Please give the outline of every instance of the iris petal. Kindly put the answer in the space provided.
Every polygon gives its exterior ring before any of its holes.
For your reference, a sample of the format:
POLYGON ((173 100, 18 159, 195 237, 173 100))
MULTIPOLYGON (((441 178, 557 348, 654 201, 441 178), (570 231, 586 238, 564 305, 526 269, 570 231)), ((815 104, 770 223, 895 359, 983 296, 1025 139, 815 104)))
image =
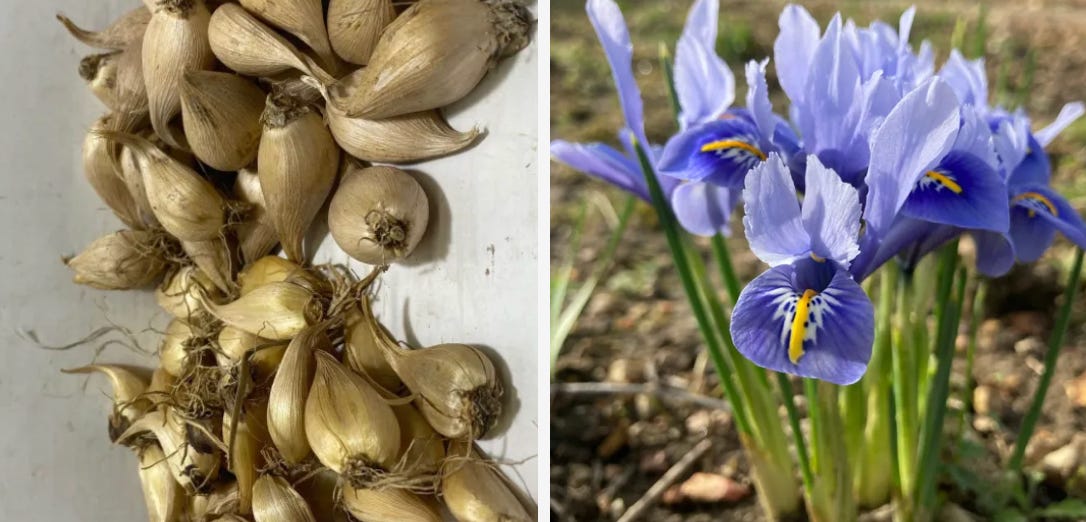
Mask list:
POLYGON ((678 186, 672 194, 672 205, 677 219, 684 229, 696 235, 711 236, 719 233, 730 237, 730 216, 738 204, 741 191, 704 182, 687 182, 678 186))
POLYGON ((1006 274, 1013 267, 1015 260, 1015 250, 1009 234, 986 231, 976 231, 972 233, 976 247, 976 266, 978 271, 987 277, 999 277, 1006 274))
POLYGON ((858 193, 855 188, 841 180, 835 172, 823 166, 816 157, 812 156, 808 158, 806 170, 806 191, 802 207, 802 221, 805 229, 810 236, 812 252, 824 258, 831 259, 847 269, 851 260, 859 254, 859 249, 856 239, 859 235, 861 210, 858 193))
POLYGON ((802 103, 808 74, 811 64, 811 59, 818 44, 820 33, 819 25, 808 11, 801 6, 790 4, 785 7, 779 18, 780 32, 774 43, 774 57, 780 85, 794 105, 802 103))
POLYGON ((676 93, 681 107, 680 121, 684 129, 720 116, 731 106, 735 96, 735 84, 733 72, 715 52, 719 6, 717 0, 700 0, 692 7, 683 31, 677 43, 674 68, 676 93))
POLYGON ((551 153, 559 161, 577 170, 607 182, 623 190, 636 195, 642 199, 648 201, 649 197, 640 169, 633 161, 616 150, 604 144, 598 143, 581 144, 557 140, 551 143, 551 153))
POLYGON ((868 230, 880 235, 886 233, 919 177, 933 168, 950 149, 956 137, 960 121, 958 101, 954 93, 944 81, 934 80, 906 95, 873 134, 871 142, 871 162, 867 178, 869 188, 865 211, 868 230))
POLYGON ((612 72, 612 76, 618 93, 626 125, 642 143, 649 143, 644 133, 643 103, 640 91, 633 74, 632 64, 633 48, 629 33, 620 8, 613 0, 589 0, 586 6, 587 13, 606 55, 612 72))
POLYGON ((1086 248, 1086 224, 1076 210, 1059 194, 1047 186, 1021 187, 1012 200, 1016 212, 1021 216, 1021 211, 1025 211, 1026 219, 1031 220, 1041 219, 1061 232, 1067 239, 1081 248, 1086 248))
POLYGON ((800 207, 789 170, 778 154, 771 154, 767 161, 753 171, 747 178, 743 196, 746 213, 744 220, 745 233, 752 252, 761 260, 772 266, 788 263, 797 258, 807 256, 811 251, 811 239, 803 225, 800 207))
POLYGON ((658 165, 661 174, 677 178, 696 181, 712 177, 716 183, 735 188, 740 188, 748 171, 765 159, 765 152, 758 148, 757 130, 747 118, 729 118, 709 122, 686 130, 671 138, 665 147, 658 165))
POLYGON ((928 221, 971 229, 980 229, 1003 232, 1009 228, 1009 211, 1006 203, 1007 187, 999 175, 984 161, 971 154, 952 151, 932 170, 925 173, 915 185, 902 207, 902 212, 907 216, 928 221))
POLYGON ((732 317, 731 332, 736 348, 746 357, 759 366, 772 370, 846 385, 854 383, 862 377, 870 360, 874 335, 874 310, 871 301, 845 270, 831 262, 820 263, 809 259, 803 259, 794 264, 773 267, 753 280, 741 293, 732 317))
POLYGON ((1060 133, 1086 112, 1086 108, 1082 102, 1073 102, 1064 105, 1060 112, 1052 123, 1035 133, 1038 142, 1043 146, 1047 147, 1056 137, 1060 133))

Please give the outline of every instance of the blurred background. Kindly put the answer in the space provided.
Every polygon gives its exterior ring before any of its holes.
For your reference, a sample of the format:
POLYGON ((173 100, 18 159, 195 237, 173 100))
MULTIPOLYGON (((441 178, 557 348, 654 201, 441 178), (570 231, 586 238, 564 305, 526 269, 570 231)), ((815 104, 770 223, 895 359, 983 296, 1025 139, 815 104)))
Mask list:
MULTIPOLYGON (((627 202, 627 194, 552 161, 552 286, 570 285, 570 295, 596 272, 599 283, 564 342, 553 371, 551 429, 551 511, 555 520, 616 520, 668 470, 703 439, 712 438, 715 444, 640 519, 656 521, 761 520, 740 448, 676 274, 662 233, 649 204, 635 203, 626 231, 609 261, 607 244, 627 202)), ((976 510, 985 500, 985 477, 999 471, 997 457, 1006 458, 1037 383, 1055 311, 1073 251, 1062 237, 1043 259, 992 282, 980 322, 971 407, 956 398, 950 406, 954 416, 967 407, 973 433, 950 459, 950 481, 942 487, 951 500, 976 510)), ((1049 123, 1065 102, 1086 99, 1086 6, 1082 0, 998 1, 985 2, 920 2, 911 40, 914 48, 926 38, 935 46, 937 69, 945 60, 954 41, 968 58, 985 57, 993 103, 1027 109, 1037 129, 1049 123)), ((623 121, 605 59, 580 0, 552 1, 551 112, 552 138, 578 142, 599 141, 617 145, 616 133, 623 121)), ((1086 497, 1086 476, 1066 477, 1086 461, 1086 301, 1080 297, 1076 302, 1061 361, 1026 459, 1050 473, 1042 495, 1086 497)), ((662 143, 676 130, 659 61, 661 43, 673 50, 692 0, 620 1, 635 44, 634 69, 645 100, 646 130, 651 142, 662 143)), ((771 57, 782 1, 722 1, 717 50, 736 73, 736 100, 741 106, 746 90, 742 67, 747 60, 771 57)), ((1077 209, 1086 209, 1086 119, 1080 119, 1049 147, 1055 185, 1077 209)), ((864 25, 878 18, 894 26, 909 2, 844 2, 802 2, 824 27, 836 10, 864 25)), ((741 225, 729 241, 739 273, 747 281, 762 270, 742 237, 741 225)), ((783 113, 786 107, 771 64, 769 82, 776 111, 783 113)), ((964 384, 964 357, 957 357, 952 387, 964 384)), ((972 246, 963 240, 962 252, 968 259, 972 246)))

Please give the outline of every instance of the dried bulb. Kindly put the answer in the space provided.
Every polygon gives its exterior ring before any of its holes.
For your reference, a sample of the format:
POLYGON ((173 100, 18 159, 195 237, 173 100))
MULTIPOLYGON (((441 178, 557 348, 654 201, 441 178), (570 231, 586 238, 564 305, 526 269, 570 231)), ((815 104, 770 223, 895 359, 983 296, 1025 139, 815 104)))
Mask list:
POLYGON ((181 522, 184 511, 184 491, 178 482, 174 480, 167 461, 167 457, 160 446, 156 443, 152 443, 138 450, 139 465, 138 472, 148 512, 150 522, 181 522))
POLYGON ((187 367, 195 361, 190 359, 190 354, 196 335, 190 326, 182 321, 174 319, 168 325, 159 348, 159 357, 162 368, 175 377, 179 377, 185 374, 187 367))
POLYGON ((483 437, 495 424, 501 411, 503 390, 490 359, 479 349, 464 344, 445 344, 418 350, 407 350, 391 343, 382 343, 386 357, 408 388, 419 397, 415 404, 437 432, 447 437, 457 439, 477 439, 483 437))
POLYGON ((368 264, 383 265, 405 258, 415 249, 425 233, 429 217, 429 204, 423 188, 408 174, 396 168, 379 166, 362 169, 351 168, 344 176, 332 199, 328 214, 329 229, 336 243, 351 257, 368 264))
POLYGON ((361 522, 440 522, 444 520, 439 511, 435 501, 431 498, 423 497, 405 489, 388 489, 378 490, 355 488, 349 485, 343 485, 341 502, 343 506, 353 517, 361 522))
POLYGON ((263 475, 256 481, 253 492, 253 515, 255 522, 317 522, 303 498, 282 478, 269 475, 263 475))
POLYGON ((142 42, 136 41, 123 50, 87 56, 80 62, 79 73, 95 96, 110 110, 121 113, 144 112, 148 110, 148 98, 142 68, 142 42))
POLYGON ((123 230, 102 237, 94 241, 81 253, 67 261, 67 266, 74 271, 73 282, 105 290, 122 290, 139 288, 152 285, 161 277, 166 267, 166 263, 162 256, 165 241, 160 234, 145 231, 131 230, 123 230))
POLYGON ((348 522, 348 517, 344 510, 340 508, 338 500, 339 482, 339 476, 330 470, 324 469, 310 474, 307 479, 300 482, 295 486, 296 490, 306 501, 318 521, 325 522, 348 522))
POLYGON ((331 76, 307 58, 291 43, 237 4, 226 3, 216 9, 211 18, 209 30, 210 45, 215 55, 224 65, 241 74, 260 77, 270 77, 292 69, 316 76, 324 81, 332 81, 331 76))
POLYGON ((106 29, 96 32, 83 29, 62 14, 58 14, 57 18, 65 27, 71 35, 81 42, 89 46, 104 49, 121 50, 127 48, 132 42, 141 41, 151 17, 151 12, 146 6, 141 6, 129 11, 116 20, 106 29))
POLYGON ((381 36, 367 66, 330 87, 331 102, 352 117, 379 119, 444 107, 466 96, 501 57, 512 54, 527 45, 531 19, 530 12, 513 0, 498 0, 487 2, 476 0, 421 0, 411 6, 388 26, 381 36))
POLYGON ((337 55, 344 60, 359 65, 366 65, 383 30, 397 16, 392 0, 331 0, 328 5, 328 33, 331 45, 337 55))
POLYGON ((132 228, 140 229, 145 228, 139 216, 137 204, 117 168, 115 160, 117 148, 113 143, 99 135, 101 131, 130 129, 116 129, 122 123, 120 117, 111 114, 102 117, 94 124, 84 139, 82 154, 84 172, 87 180, 98 195, 122 222, 132 228))
POLYGON ((335 70, 338 60, 332 51, 325 25, 323 5, 321 0, 239 0, 245 9, 271 24, 297 37, 317 53, 328 70, 335 70))
POLYGON ((442 482, 442 496, 446 505, 459 522, 530 522, 534 520, 512 490, 507 480, 496 471, 493 463, 483 461, 470 444, 462 441, 450 443, 449 454, 463 457, 450 460, 442 482))
POLYGON ((143 176, 143 184, 154 215, 166 231, 182 241, 205 241, 220 237, 224 226, 226 201, 213 185, 190 168, 168 155, 148 140, 141 137, 114 132, 99 132, 101 136, 120 143, 131 149, 136 157, 143 176))
POLYGON ((273 342, 231 326, 224 326, 219 332, 217 339, 220 350, 216 355, 219 366, 231 366, 239 363, 253 349, 273 342))
POLYGON ((354 307, 349 310, 345 318, 344 345, 344 362, 354 371, 367 377, 387 391, 395 392, 402 387, 402 381, 386 360, 379 345, 381 337, 389 335, 372 315, 367 296, 362 296, 368 302, 366 307, 354 307))
POLYGON ((300 105, 297 100, 274 92, 269 96, 264 117, 264 129, 259 148, 258 171, 266 208, 288 258, 297 262, 305 261, 303 243, 306 232, 322 207, 334 185, 339 166, 340 152, 320 115, 307 105, 300 105))
POLYGON ((292 281, 285 281, 265 285, 254 290, 232 302, 220 305, 202 297, 204 304, 211 313, 226 324, 255 335, 272 340, 290 340, 308 326, 317 322, 323 313, 322 306, 313 291, 305 286, 292 281))
POLYGON ((211 69, 216 61, 208 41, 208 27, 211 16, 202 0, 157 0, 143 40, 143 73, 148 97, 151 121, 156 133, 168 144, 177 148, 179 143, 169 129, 169 121, 181 111, 180 84, 186 71, 211 69))
POLYGON ((371 385, 342 365, 326 352, 316 352, 317 368, 305 407, 305 431, 313 451, 322 464, 342 475, 354 485, 363 487, 381 479, 396 464, 400 451, 400 431, 397 418, 391 408, 371 385))
POLYGON ((219 290, 228 295, 233 294, 235 289, 234 274, 240 262, 235 253, 231 241, 224 237, 218 237, 205 241, 181 241, 181 247, 190 260, 208 277, 219 290))
POLYGON ((344 112, 329 104, 326 114, 330 130, 337 143, 348 153, 356 158, 372 162, 395 163, 411 163, 443 156, 463 150, 473 144, 480 133, 476 128, 466 132, 458 132, 448 124, 438 111, 427 111, 378 120, 347 117, 344 112))
POLYGON ((233 481, 220 481, 208 495, 197 495, 190 498, 191 507, 189 511, 190 521, 217 520, 222 520, 222 517, 237 512, 239 507, 239 496, 237 483, 233 481))
POLYGON ((260 118, 264 109, 265 93, 249 80, 234 74, 204 71, 190 71, 185 74, 180 85, 182 112, 186 139, 194 154, 205 164, 222 171, 236 171, 249 165, 256 159, 262 128, 260 118))
POLYGON ((238 275, 238 279, 241 295, 245 295, 259 287, 272 283, 285 281, 295 275, 300 274, 303 270, 301 266, 289 260, 276 256, 265 256, 247 265, 238 275))
POLYGON ((201 290, 214 298, 222 297, 208 276, 198 268, 190 265, 182 267, 166 277, 155 292, 156 301, 160 307, 172 316, 190 324, 204 324, 208 318, 208 314, 200 299, 201 290))
POLYGON ((249 515, 252 511, 252 494, 258 471, 266 464, 261 454, 264 447, 269 441, 265 420, 266 416, 266 404, 262 402, 246 403, 243 413, 239 417, 235 426, 230 410, 225 411, 223 419, 223 441, 230 447, 229 468, 237 480, 238 496, 238 513, 249 515))
POLYGON ((323 327, 318 325, 305 330, 292 340, 288 346, 272 383, 269 399, 268 418, 268 427, 271 438, 287 463, 298 464, 308 456, 311 450, 311 445, 307 437, 305 418, 307 413, 305 407, 315 372, 314 352, 331 350, 331 343, 323 327))
POLYGON ((236 199, 250 205, 244 221, 236 225, 236 232, 243 261, 247 264, 252 263, 269 254, 279 244, 278 235, 267 213, 262 190, 257 172, 253 170, 243 169, 238 172, 235 182, 234 192, 236 199))
POLYGON ((434 475, 438 472, 445 458, 445 441, 412 404, 406 404, 394 407, 394 411, 399 421, 401 436, 401 448, 403 453, 399 461, 399 468, 411 475, 419 476, 434 475))
POLYGON ((80 374, 101 373, 110 379, 113 393, 113 408, 109 420, 108 432, 111 441, 115 441, 135 421, 151 408, 151 402, 143 396, 149 385, 149 373, 144 370, 118 365, 90 365, 63 371, 68 374, 80 374))
MULTIPOLYGON (((137 152, 131 147, 121 146, 121 150, 118 167, 139 211, 139 219, 149 228, 161 227, 151 207, 143 181, 143 174, 137 152)), ((194 164, 194 159, 190 153, 177 149, 172 149, 158 138, 152 130, 138 133, 162 151, 182 164, 188 166, 194 164)))
POLYGON ((137 435, 147 432, 152 433, 157 440, 166 456, 166 461, 174 478, 189 494, 209 492, 219 471, 221 460, 218 454, 197 452, 186 440, 186 423, 173 410, 167 409, 163 411, 153 411, 149 412, 132 424, 128 430, 117 439, 119 443, 126 443, 137 435))
POLYGON ((164 409, 173 394, 178 378, 171 374, 164 369, 160 367, 152 372, 151 381, 144 396, 152 403, 154 409, 164 409))

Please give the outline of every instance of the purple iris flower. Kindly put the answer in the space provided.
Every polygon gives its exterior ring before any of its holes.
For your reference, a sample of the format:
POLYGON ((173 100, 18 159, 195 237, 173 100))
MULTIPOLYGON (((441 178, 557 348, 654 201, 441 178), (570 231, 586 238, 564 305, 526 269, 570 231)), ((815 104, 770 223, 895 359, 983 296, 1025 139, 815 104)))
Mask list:
POLYGON ((858 256, 861 208, 858 191, 812 155, 806 160, 805 183, 807 189, 802 204, 798 201, 790 170, 782 157, 774 152, 747 177, 743 197, 747 210, 744 226, 752 251, 771 267, 745 287, 740 295, 732 316, 731 332, 736 348, 754 363, 770 370, 819 379, 843 385, 855 383, 866 370, 871 354, 874 335, 874 309, 870 300, 848 270, 852 260, 858 256))
POLYGON ((746 109, 731 108, 735 95, 735 81, 730 68, 715 52, 719 6, 717 0, 698 0, 692 8, 677 46, 675 64, 675 88, 680 107, 680 133, 669 140, 660 157, 659 168, 661 174, 683 181, 672 194, 671 202, 680 223, 686 230, 699 235, 730 234, 730 217, 740 201, 744 177, 750 169, 764 161, 771 151, 791 152, 797 149, 794 133, 783 120, 772 112, 765 76, 766 62, 749 62, 746 67, 746 78, 749 86, 746 109))
MULTIPOLYGON (((913 262, 964 230, 975 230, 1005 236, 1010 226, 1010 214, 1006 204, 1007 184, 1000 172, 992 136, 984 117, 973 107, 960 105, 954 89, 942 78, 935 78, 907 94, 871 136, 871 162, 866 179, 868 188, 864 215, 868 226, 863 242, 864 255, 854 272, 861 280, 898 253, 913 262)), ((983 267, 993 271, 999 267, 983 267)))
MULTIPOLYGON (((645 135, 642 98, 633 73, 632 64, 633 47, 626 24, 620 9, 613 0, 588 0, 586 10, 606 55, 618 93, 626 127, 618 134, 623 146, 623 152, 603 143, 573 143, 556 139, 551 145, 551 151, 555 158, 573 168, 605 181, 646 201, 650 200, 649 191, 637 158, 633 140, 641 144, 653 165, 658 150, 650 145, 645 135)), ((678 182, 665 177, 659 177, 662 189, 669 198, 678 182)))
POLYGON ((1086 248, 1086 223, 1065 198, 1050 187, 1051 167, 1044 149, 1059 132, 1083 114, 1082 103, 1073 103, 1065 106, 1052 124, 1036 133, 1029 132, 1029 120, 1021 113, 995 120, 993 124, 999 129, 1001 148, 1008 172, 1007 184, 1010 207, 1010 227, 1009 234, 1012 245, 1006 245, 987 254, 994 257, 1028 263, 1037 260, 1051 244, 1057 231, 1081 248, 1086 248))

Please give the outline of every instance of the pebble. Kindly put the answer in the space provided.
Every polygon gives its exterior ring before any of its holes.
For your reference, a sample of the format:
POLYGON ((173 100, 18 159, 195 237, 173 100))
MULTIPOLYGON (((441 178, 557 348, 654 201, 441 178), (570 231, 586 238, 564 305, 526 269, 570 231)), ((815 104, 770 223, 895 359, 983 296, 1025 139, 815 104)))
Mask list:
POLYGON ((696 472, 680 485, 668 489, 661 500, 667 504, 672 504, 686 500, 702 503, 735 502, 747 497, 751 494, 751 487, 719 474, 703 472, 696 472))
POLYGON ((1014 351, 1020 355, 1034 355, 1043 354, 1046 350, 1046 345, 1042 340, 1034 336, 1030 336, 1017 341, 1014 345, 1014 351))

